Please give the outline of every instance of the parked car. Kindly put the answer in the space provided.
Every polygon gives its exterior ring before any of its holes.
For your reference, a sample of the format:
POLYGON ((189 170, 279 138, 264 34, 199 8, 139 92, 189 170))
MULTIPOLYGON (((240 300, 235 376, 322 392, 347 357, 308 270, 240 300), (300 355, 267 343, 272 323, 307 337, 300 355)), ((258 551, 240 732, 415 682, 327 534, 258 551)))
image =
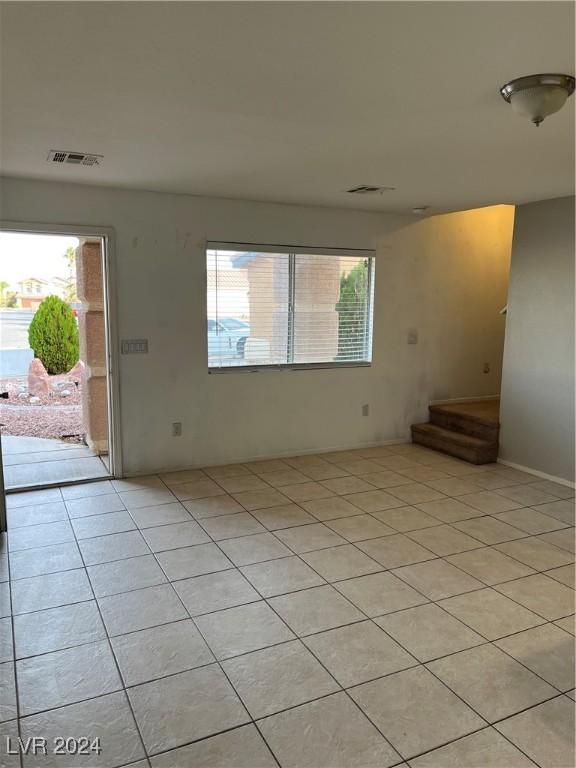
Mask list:
POLYGON ((75 317, 78 319, 80 311, 82 307, 83 306, 81 302, 69 302, 70 306, 75 317))
POLYGON ((209 358, 220 357, 243 357, 246 342, 250 334, 250 327, 248 323, 234 318, 222 318, 218 320, 208 319, 208 354, 209 358))

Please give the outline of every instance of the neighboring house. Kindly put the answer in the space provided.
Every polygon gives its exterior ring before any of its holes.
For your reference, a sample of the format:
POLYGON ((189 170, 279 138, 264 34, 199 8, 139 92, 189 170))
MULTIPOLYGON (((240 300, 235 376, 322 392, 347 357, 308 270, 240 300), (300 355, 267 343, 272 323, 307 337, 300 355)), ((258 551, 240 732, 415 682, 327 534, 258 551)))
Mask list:
POLYGON ((49 295, 55 295, 61 298, 65 298, 68 280, 60 277, 54 277, 49 280, 34 277, 30 277, 17 282, 17 307, 24 309, 37 309, 41 302, 49 295))
POLYGON ((49 282, 43 279, 32 277, 18 282, 18 295, 17 300, 19 308, 36 309, 42 301, 49 293, 49 282))
POLYGON ((232 316, 243 320, 248 318, 250 310, 248 297, 249 285, 246 269, 219 269, 217 277, 215 270, 209 268, 207 273, 208 301, 207 314, 209 318, 216 319, 217 315, 221 317, 232 316), (216 287, 218 291, 220 305, 216 307, 216 287))

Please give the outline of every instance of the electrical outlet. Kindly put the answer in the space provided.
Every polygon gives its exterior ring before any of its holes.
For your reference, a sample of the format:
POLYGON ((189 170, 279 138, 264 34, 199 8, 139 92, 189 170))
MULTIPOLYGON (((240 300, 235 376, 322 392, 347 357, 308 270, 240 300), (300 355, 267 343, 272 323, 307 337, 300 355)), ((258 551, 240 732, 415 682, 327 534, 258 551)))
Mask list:
POLYGON ((172 435, 173 437, 177 437, 182 436, 182 423, 180 422, 174 422, 172 425, 172 435))
POLYGON ((366 417, 367 416, 369 415, 369 404, 364 404, 362 407, 362 416, 366 417))
POLYGON ((486 374, 490 373, 491 369, 490 364, 489 362, 485 362, 483 366, 483 373, 486 374))
POLYGON ((407 344, 417 344, 418 342, 418 330, 415 328, 410 328, 409 330, 408 328, 407 339, 407 344))

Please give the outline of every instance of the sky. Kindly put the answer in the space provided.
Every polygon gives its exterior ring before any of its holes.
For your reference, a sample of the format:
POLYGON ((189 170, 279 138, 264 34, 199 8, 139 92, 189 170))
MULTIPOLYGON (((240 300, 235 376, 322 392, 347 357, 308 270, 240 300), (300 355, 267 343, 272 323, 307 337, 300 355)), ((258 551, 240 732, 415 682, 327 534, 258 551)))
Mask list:
POLYGON ((76 248, 78 244, 78 238, 58 235, 42 235, 19 233, 0 232, 0 281, 6 281, 12 285, 23 279, 31 277, 50 279, 57 277, 67 278, 68 274, 67 264, 63 256, 67 248, 71 246, 76 248))

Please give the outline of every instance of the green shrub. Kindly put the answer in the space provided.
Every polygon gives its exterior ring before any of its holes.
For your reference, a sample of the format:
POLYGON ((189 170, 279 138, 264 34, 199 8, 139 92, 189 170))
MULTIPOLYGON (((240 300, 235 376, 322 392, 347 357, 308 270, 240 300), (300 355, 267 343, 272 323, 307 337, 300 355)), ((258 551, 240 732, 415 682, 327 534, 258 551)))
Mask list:
POLYGON ((60 374, 68 372, 79 360, 79 337, 77 323, 72 310, 69 305, 57 296, 48 296, 42 302, 38 308, 30 324, 28 332, 29 345, 34 352, 35 357, 40 359, 49 374, 60 374))
POLYGON ((340 297, 335 309, 339 314, 338 351, 337 359, 363 359, 367 334, 367 315, 368 309, 367 302, 369 267, 369 260, 362 260, 347 274, 340 275, 340 297))

